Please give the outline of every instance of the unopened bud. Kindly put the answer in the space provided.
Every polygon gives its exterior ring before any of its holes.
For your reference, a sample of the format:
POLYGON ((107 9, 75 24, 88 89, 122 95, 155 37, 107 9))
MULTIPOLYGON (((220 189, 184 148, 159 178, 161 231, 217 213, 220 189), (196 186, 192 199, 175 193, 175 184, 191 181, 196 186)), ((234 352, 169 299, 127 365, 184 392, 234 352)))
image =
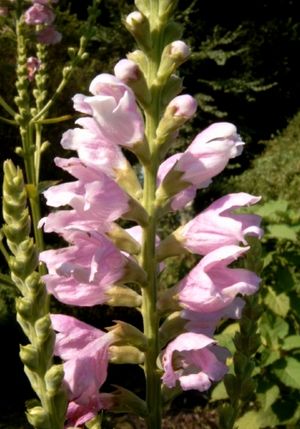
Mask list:
POLYGON ((169 53, 170 57, 180 64, 187 60, 191 53, 190 49, 186 43, 180 40, 179 40, 172 42, 169 46, 169 53))
POLYGON ((166 46, 162 54, 162 60, 158 72, 158 79, 163 82, 167 81, 167 80, 175 71, 181 64, 187 60, 190 55, 190 49, 182 40, 178 40, 173 42, 166 46))
POLYGON ((111 363, 118 364, 142 364, 144 361, 144 353, 142 352, 138 349, 136 347, 127 345, 128 346, 110 346, 109 349, 109 360, 111 363))
POLYGON ((191 95, 185 94, 176 97, 171 101, 167 107, 165 112, 160 122, 157 130, 157 134, 158 144, 163 144, 169 137, 169 136, 181 126, 195 114, 197 107, 197 102, 191 95))
POLYGON ((38 353, 37 349, 33 346, 33 345, 29 344, 25 346, 20 345, 20 357, 25 366, 34 371, 38 369, 39 362, 38 353))
POLYGON ((38 339, 42 342, 46 341, 50 334, 51 330, 51 322, 50 317, 49 315, 45 315, 45 316, 37 320, 35 324, 35 328, 38 339))
POLYGON ((150 46, 150 31, 148 19, 139 11, 134 11, 127 16, 124 23, 128 31, 133 35, 137 42, 140 46, 147 50, 150 46))
POLYGON ((60 388, 62 384, 64 376, 64 374, 63 365, 54 365, 46 372, 45 376, 45 380, 47 392, 52 396, 55 395, 60 388))
POLYGON ((32 408, 27 411, 27 417, 29 422, 34 428, 41 429, 50 429, 50 424, 47 412, 41 407, 39 406, 35 406, 37 407, 32 408))
POLYGON ((115 65, 114 69, 114 73, 117 78, 121 80, 127 84, 129 82, 138 80, 141 74, 140 70, 137 64, 136 65, 133 61, 126 59, 122 59, 115 65))
POLYGON ((149 90, 144 76, 141 70, 137 64, 133 61, 129 59, 121 59, 116 65, 114 69, 115 76, 131 87, 135 94, 137 98, 141 103, 145 105, 149 104, 151 99, 149 90))

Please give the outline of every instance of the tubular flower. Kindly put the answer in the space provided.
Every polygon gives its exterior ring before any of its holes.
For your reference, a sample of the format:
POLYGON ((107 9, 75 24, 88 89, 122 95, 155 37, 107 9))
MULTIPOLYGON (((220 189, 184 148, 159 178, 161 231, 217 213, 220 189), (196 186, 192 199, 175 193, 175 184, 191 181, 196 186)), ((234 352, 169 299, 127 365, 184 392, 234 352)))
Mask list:
POLYGON ((68 424, 76 426, 81 425, 92 418, 97 415, 98 411, 104 408, 108 408, 110 404, 110 395, 98 392, 107 377, 108 357, 108 350, 114 339, 114 333, 106 333, 100 330, 78 320, 74 317, 56 314, 51 316, 52 326, 57 333, 55 347, 55 354, 63 360, 64 364, 64 381, 67 388, 69 403, 66 417, 68 424))
POLYGON ((77 181, 66 183, 51 187, 44 193, 48 206, 57 207, 67 205, 71 206, 74 210, 63 210, 52 213, 42 220, 39 224, 44 224, 44 230, 47 232, 56 232, 62 234, 67 231, 74 229, 104 231, 109 229, 112 222, 113 222, 129 210, 129 196, 111 179, 99 170, 88 168, 76 158, 67 159, 55 158, 56 165, 67 171, 78 179, 77 181))
POLYGON ((218 311, 230 305, 234 299, 238 294, 247 295, 251 295, 257 291, 260 279, 256 274, 248 270, 239 268, 229 268, 228 265, 244 254, 249 248, 232 245, 228 245, 217 249, 204 256, 198 264, 175 286, 169 289, 161 296, 159 304, 161 309, 170 308, 176 301, 185 309, 197 312, 202 312, 206 313, 218 311))
POLYGON ((166 252, 169 252, 169 256, 177 254, 177 249, 180 253, 180 248, 182 247, 190 252, 202 255, 205 255, 218 248, 226 245, 243 243, 247 244, 245 237, 249 235, 255 236, 260 238, 263 233, 260 227, 261 218, 253 214, 234 214, 232 210, 248 205, 256 204, 261 198, 244 193, 237 193, 235 194, 229 194, 221 198, 214 202, 206 209, 186 224, 180 227, 162 242, 161 248, 166 252))
MULTIPOLYGON (((196 195, 197 187, 195 186, 189 186, 184 189, 171 198, 170 205, 171 209, 175 211, 183 208, 190 202, 194 199, 196 195)), ((182 153, 178 153, 173 155, 165 160, 160 166, 158 170, 158 185, 160 184, 168 173, 176 163, 180 157, 181 157, 182 153)))
POLYGON ((45 27, 36 34, 37 39, 39 43, 47 45, 53 45, 61 42, 62 38, 62 34, 56 30, 54 26, 50 25, 45 27))
POLYGON ((104 236, 96 232, 87 233, 75 231, 68 236, 69 241, 73 241, 74 244, 68 247, 55 250, 49 250, 45 251, 40 254, 40 260, 46 263, 49 273, 43 276, 48 292, 52 294, 60 301, 66 304, 81 306, 91 306, 105 303, 108 299, 108 293, 110 288, 116 283, 121 281, 125 273, 127 258, 118 251, 112 243, 104 236))
POLYGON ((196 136, 196 137, 184 153, 177 154, 178 158, 162 182, 157 192, 158 198, 163 200, 176 194, 191 185, 201 188, 207 187, 213 177, 219 174, 226 166, 229 160, 241 154, 244 143, 238 134, 236 128, 233 124, 224 122, 225 123, 217 123, 213 124, 196 136))
POLYGON ((43 4, 39 3, 35 3, 25 12, 25 16, 24 14, 26 24, 31 25, 37 25, 44 24, 48 25, 52 24, 55 19, 55 17, 54 13, 51 9, 51 8, 43 4))
POLYGON ((220 321, 225 318, 228 319, 240 319, 242 314, 243 306, 244 308, 245 303, 243 299, 237 296, 228 306, 216 311, 206 312, 201 312, 186 310, 181 311, 181 316, 186 322, 185 326, 185 330, 191 332, 200 333, 209 336, 213 336, 215 329, 220 321))
POLYGON ((123 146, 130 148, 136 144, 144 141, 144 122, 141 114, 138 109, 133 91, 119 79, 112 75, 103 73, 97 76, 91 83, 89 88, 93 96, 83 98, 81 104, 76 103, 76 107, 80 109, 83 107, 84 113, 91 112, 99 128, 98 133, 103 139, 111 144, 123 146))
MULTIPOLYGON (((79 158, 83 162, 89 167, 93 167, 102 171, 114 179, 117 170, 126 170, 127 166, 127 162, 119 147, 109 141, 105 140, 96 121, 92 118, 85 117, 87 118, 81 118, 75 122, 82 127, 68 130, 63 135, 61 143, 63 148, 77 151, 79 158)), ((80 103, 78 96, 74 105, 78 107, 80 103)), ((81 107, 82 110, 85 109, 81 107)))
POLYGON ((245 269, 235 268, 228 268, 228 265, 249 250, 249 247, 242 248, 234 245, 221 247, 211 252, 203 258, 177 286, 180 303, 187 309, 194 311, 210 312, 219 310, 229 305, 238 294, 247 295, 254 294, 257 290, 260 279, 257 275, 250 271, 245 269))
POLYGON ((213 344, 214 340, 202 334, 190 332, 181 334, 174 340, 170 342, 163 353, 162 362, 164 373, 162 379, 163 383, 170 388, 174 388, 178 380, 183 391, 194 389, 200 391, 204 391, 208 389, 213 381, 220 381, 228 370, 224 362, 228 354, 226 350, 213 344))

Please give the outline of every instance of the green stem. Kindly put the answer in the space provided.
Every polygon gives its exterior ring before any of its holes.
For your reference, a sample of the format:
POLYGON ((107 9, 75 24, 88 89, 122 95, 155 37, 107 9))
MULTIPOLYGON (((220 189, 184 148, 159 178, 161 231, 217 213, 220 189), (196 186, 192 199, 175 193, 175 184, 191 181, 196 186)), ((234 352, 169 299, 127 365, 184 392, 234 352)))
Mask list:
POLYGON ((159 352, 159 342, 158 337, 159 319, 156 306, 157 294, 157 265, 155 255, 156 216, 155 209, 156 172, 158 171, 154 161, 152 166, 145 170, 144 205, 149 215, 149 222, 148 226, 144 228, 142 253, 143 263, 143 267, 147 273, 148 277, 148 284, 143 290, 143 299, 142 310, 144 325, 144 333, 148 340, 148 347, 145 356, 146 395, 146 400, 149 412, 149 415, 147 420, 148 428, 153 428, 160 429, 161 425, 161 388, 160 375, 156 363, 159 352))
POLYGON ((148 72, 146 77, 149 88, 152 88, 152 102, 149 108, 145 112, 145 120, 146 126, 145 133, 149 144, 151 155, 151 162, 144 167, 144 195, 143 204, 149 216, 149 224, 144 229, 143 235, 142 256, 143 267, 148 276, 148 284, 143 290, 143 301, 142 310, 144 325, 144 333, 148 340, 148 346, 145 356, 146 399, 149 415, 147 419, 147 427, 150 429, 161 429, 161 387, 160 372, 157 366, 157 359, 160 351, 158 329, 159 331, 159 316, 157 310, 157 298, 158 282, 157 278, 158 268, 156 258, 155 242, 157 223, 157 217, 155 196, 157 177, 157 173, 159 162, 155 140, 156 130, 160 119, 161 105, 161 88, 154 85, 161 58, 161 33, 157 31, 158 1, 150 1, 150 26, 152 30, 153 38, 152 42, 153 50, 149 55, 148 72))
POLYGON ((18 126, 17 125, 16 121, 9 119, 8 119, 4 117, 0 116, 0 121, 10 125, 18 126))
POLYGON ((0 104, 4 109, 4 110, 12 116, 15 117, 16 113, 17 114, 13 109, 3 98, 3 97, 0 96, 0 104))

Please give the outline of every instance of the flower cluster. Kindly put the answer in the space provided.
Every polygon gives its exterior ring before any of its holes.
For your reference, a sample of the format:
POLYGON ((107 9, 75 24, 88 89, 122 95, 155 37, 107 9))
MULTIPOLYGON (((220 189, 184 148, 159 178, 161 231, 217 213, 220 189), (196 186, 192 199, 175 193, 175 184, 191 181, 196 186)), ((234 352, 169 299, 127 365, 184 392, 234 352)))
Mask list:
POLYGON ((55 19, 55 15, 52 7, 52 3, 57 3, 59 0, 32 0, 32 6, 27 9, 24 14, 24 19, 26 24, 31 26, 35 26, 37 29, 36 37, 38 42, 42 44, 55 44, 60 42, 62 37, 61 33, 58 32, 53 24, 55 19))
MULTIPOLYGON (((93 306, 99 304, 120 305, 141 308, 143 291, 150 275, 140 258, 145 232, 150 221, 144 202, 145 190, 124 155, 122 148, 130 149, 146 167, 151 161, 150 151, 145 135, 144 119, 137 105, 135 94, 127 84, 144 85, 141 72, 131 60, 122 60, 115 68, 115 75, 101 74, 92 81, 90 87, 91 97, 78 94, 74 97, 74 108, 84 116, 76 121, 77 127, 66 132, 62 139, 62 147, 78 152, 77 156, 69 159, 55 158, 56 165, 71 174, 76 180, 50 187, 44 194, 49 206, 57 209, 40 222, 46 232, 56 232, 68 242, 68 247, 42 252, 40 259, 47 265, 48 273, 44 278, 48 292, 65 304, 80 306, 93 306), (125 231, 117 222, 120 218, 130 219, 137 225, 125 231), (69 209, 58 209, 61 205, 69 209)), ((168 388, 179 386, 184 390, 195 389, 201 391, 208 389, 213 381, 219 380, 225 375, 228 352, 217 345, 213 337, 214 330, 222 317, 239 318, 244 302, 239 296, 252 294, 257 290, 259 282, 257 275, 245 269, 229 266, 248 251, 246 235, 261 236, 260 218, 255 215, 237 213, 233 210, 257 203, 260 198, 244 193, 236 193, 222 197, 188 223, 180 227, 164 240, 156 239, 157 271, 165 268, 162 262, 167 257, 190 252, 200 255, 200 261, 179 283, 168 289, 160 292, 156 305, 161 317, 160 331, 162 347, 161 354, 162 383, 168 388)), ((96 414, 99 409, 112 406, 112 396, 98 392, 106 377, 108 363, 117 341, 114 329, 106 333, 68 316, 52 315, 53 328, 58 332, 56 343, 56 353, 64 361, 65 377, 69 398, 67 421, 73 425, 80 425, 96 414)), ((239 155, 244 144, 234 125, 224 122, 214 124, 198 134, 185 151, 172 156, 163 161, 158 169, 156 180, 157 185, 155 202, 158 212, 164 213, 168 210, 179 210, 194 198, 197 189, 205 188, 226 166, 229 160, 239 155)), ((190 95, 181 95, 172 99, 167 106, 157 130, 157 144, 164 154, 177 135, 179 126, 195 114, 196 101, 190 95)), ((180 56, 177 51, 171 55, 180 56)), ((140 353, 137 360, 140 364, 140 353)))

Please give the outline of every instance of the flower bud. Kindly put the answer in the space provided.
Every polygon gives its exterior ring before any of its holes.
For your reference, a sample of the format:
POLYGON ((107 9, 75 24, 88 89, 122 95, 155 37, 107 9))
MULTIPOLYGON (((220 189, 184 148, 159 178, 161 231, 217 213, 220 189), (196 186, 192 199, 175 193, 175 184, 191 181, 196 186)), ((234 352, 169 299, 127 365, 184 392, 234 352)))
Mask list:
POLYGON ((39 429, 50 429, 50 425, 49 418, 47 413, 42 407, 38 406, 37 406, 33 408, 32 408, 27 411, 27 418, 29 422, 34 428, 39 429))
POLYGON ((115 285, 111 287, 106 293, 107 299, 106 303, 109 305, 114 306, 135 307, 139 307, 142 303, 142 297, 138 293, 128 287, 115 285))
POLYGON ((139 45, 145 49, 149 49, 150 45, 150 31, 148 19, 139 11, 134 11, 127 16, 124 22, 124 24, 129 32, 133 35, 139 45))
POLYGON ((35 329, 38 340, 42 342, 46 341, 51 331, 51 321, 49 315, 45 315, 45 316, 37 320, 35 324, 35 329))
POLYGON ((38 351, 33 345, 29 344, 24 346, 20 345, 20 357, 25 366, 34 371, 38 369, 39 364, 38 351))
POLYGON ((182 40, 178 40, 173 42, 166 46, 162 54, 162 60, 158 72, 157 76, 159 80, 163 83, 168 79, 170 75, 174 73, 177 68, 184 62, 187 60, 190 55, 190 49, 182 40))
POLYGON ((109 359, 110 363, 119 364, 142 364, 144 361, 144 353, 142 352, 138 349, 136 347, 127 345, 128 346, 110 346, 109 349, 109 359))
POLYGON ((63 365, 54 365, 46 372, 45 376, 45 380, 47 392, 52 396, 56 394, 60 388, 62 384, 64 376, 64 372, 63 365))
POLYGON ((158 140, 158 144, 163 144, 170 136, 174 132, 195 114, 197 107, 197 102, 191 95, 185 94, 176 97, 171 101, 167 107, 165 112, 158 126, 156 134, 158 140))
POLYGON ((134 92, 137 98, 142 104, 146 105, 150 103, 150 93, 144 76, 138 65, 133 61, 129 59, 121 59, 116 65, 114 69, 114 73, 117 78, 121 80, 129 86, 134 92))

